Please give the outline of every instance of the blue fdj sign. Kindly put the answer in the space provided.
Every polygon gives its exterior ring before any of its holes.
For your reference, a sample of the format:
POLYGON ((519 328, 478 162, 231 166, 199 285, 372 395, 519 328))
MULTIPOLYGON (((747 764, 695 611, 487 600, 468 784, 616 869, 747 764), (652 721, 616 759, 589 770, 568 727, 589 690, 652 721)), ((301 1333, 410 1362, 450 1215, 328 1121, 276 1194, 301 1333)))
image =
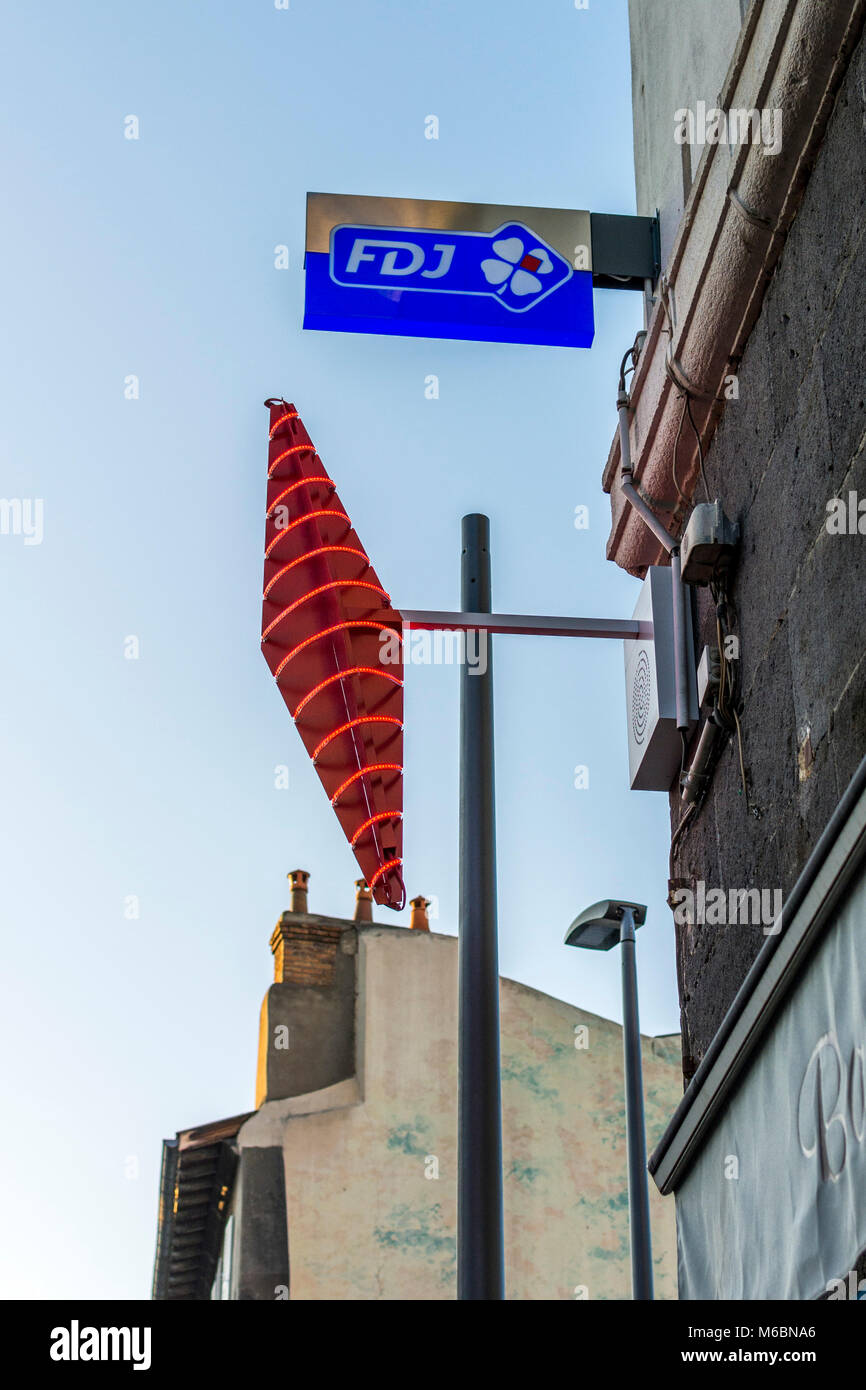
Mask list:
POLYGON ((482 295, 494 298, 508 310, 525 313, 573 276, 572 267, 550 247, 539 243, 539 239, 528 227, 514 223, 499 228, 492 236, 469 233, 452 233, 444 240, 441 232, 420 230, 411 232, 411 241, 399 230, 382 235, 382 229, 346 226, 333 229, 330 260, 330 277, 337 285, 391 291, 397 289, 451 295, 482 295))
POLYGON ((515 220, 503 222, 490 232, 345 223, 331 227, 328 252, 307 247, 305 328, 412 336, 587 347, 593 340, 592 271, 578 268, 527 223, 515 220))

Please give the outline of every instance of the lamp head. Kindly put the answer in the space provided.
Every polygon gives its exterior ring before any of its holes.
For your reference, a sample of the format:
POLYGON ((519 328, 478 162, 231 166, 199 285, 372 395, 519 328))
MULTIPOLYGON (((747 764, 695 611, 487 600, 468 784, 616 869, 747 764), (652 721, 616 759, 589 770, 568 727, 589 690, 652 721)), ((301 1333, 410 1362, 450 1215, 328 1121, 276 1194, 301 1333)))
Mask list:
POLYGON ((607 951, 619 943, 622 919, 625 908, 632 911, 635 928, 643 925, 646 918, 646 905, 616 900, 602 900, 583 911, 572 923, 565 937, 565 944, 593 950, 607 951))

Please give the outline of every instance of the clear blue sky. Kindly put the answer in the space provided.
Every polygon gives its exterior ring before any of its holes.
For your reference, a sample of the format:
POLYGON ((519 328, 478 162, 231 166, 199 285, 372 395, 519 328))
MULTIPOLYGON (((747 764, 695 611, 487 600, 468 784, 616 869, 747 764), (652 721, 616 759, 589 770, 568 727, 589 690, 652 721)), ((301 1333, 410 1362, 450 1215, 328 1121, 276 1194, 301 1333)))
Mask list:
MULTIPOLYGON (((45 500, 42 545, 2 535, 3 637, 2 916, 3 1295, 7 1297, 147 1297, 151 1280, 161 1139, 183 1128, 252 1108, 259 1002, 273 975, 267 937, 288 900, 287 870, 310 869, 312 911, 351 916, 356 867, 259 651, 267 418, 261 402, 273 393, 295 400, 396 605, 458 607, 460 516, 477 509, 491 516, 496 608, 615 616, 631 612, 639 585, 604 559, 610 507, 599 483, 615 424, 616 367, 642 320, 638 296, 598 291, 593 351, 314 334, 301 331, 306 190, 634 211, 626 0, 544 0, 532 7, 507 0, 293 0, 287 13, 268 0, 153 0, 141 5, 50 0, 10 15, 0 67, 0 105, 8 133, 3 159, 0 494, 45 500), (274 789, 276 765, 289 765, 290 790, 274 789), (290 269, 274 269, 276 245, 290 246, 290 269), (123 399, 128 374, 140 377, 140 400, 123 399), (576 505, 589 505, 590 529, 573 528, 576 505), (124 117, 139 117, 140 140, 124 139, 124 117), (426 115, 439 116, 439 141, 424 139, 426 115), (425 376, 439 375, 440 399, 425 399, 425 376), (128 636, 140 641, 139 660, 123 659, 128 636), (138 920, 123 915, 131 894, 141 900, 138 920)), ((629 792, 621 645, 503 637, 495 647, 502 973, 611 1017, 620 1017, 618 960, 564 950, 562 934, 577 910, 610 893, 649 902, 651 916, 638 941, 643 1029, 657 1033, 678 1030, 672 924, 665 902, 668 836, 665 797, 629 792), (589 765, 590 789, 574 790, 575 765, 589 765)), ((456 931, 457 672, 452 668, 408 669, 404 846, 408 892, 439 897, 439 931, 456 931)))

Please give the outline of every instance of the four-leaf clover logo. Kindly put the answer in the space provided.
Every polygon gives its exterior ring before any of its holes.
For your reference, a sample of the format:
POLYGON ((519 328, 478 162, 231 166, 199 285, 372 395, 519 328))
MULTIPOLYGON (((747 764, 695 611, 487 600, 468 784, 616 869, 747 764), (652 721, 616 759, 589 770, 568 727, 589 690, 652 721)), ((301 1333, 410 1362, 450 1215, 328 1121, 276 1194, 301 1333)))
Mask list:
POLYGON ((489 258, 482 261, 481 268, 488 283, 501 286, 497 293, 501 293, 508 287, 515 296, 524 296, 542 291, 543 285, 538 276, 549 274, 554 267, 545 249, 536 245, 526 252, 524 243, 517 235, 494 241, 492 248, 498 259, 489 258))

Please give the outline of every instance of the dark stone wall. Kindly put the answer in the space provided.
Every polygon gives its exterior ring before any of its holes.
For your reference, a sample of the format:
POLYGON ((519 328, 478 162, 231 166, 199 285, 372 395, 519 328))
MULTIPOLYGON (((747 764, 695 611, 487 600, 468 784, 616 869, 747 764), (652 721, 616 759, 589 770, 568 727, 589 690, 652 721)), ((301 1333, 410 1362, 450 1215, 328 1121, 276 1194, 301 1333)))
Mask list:
MULTIPOLYGON (((729 401, 706 461, 710 489, 742 527, 741 555, 731 588, 738 615, 745 757, 760 820, 748 815, 741 793, 736 741, 725 743, 703 808, 676 848, 671 877, 692 886, 700 878, 710 887, 781 889, 786 896, 866 749, 866 535, 831 535, 826 531, 827 502, 853 491, 866 501, 866 239, 866 50, 862 41, 852 59, 807 188, 738 371, 739 399, 729 401)), ((677 926, 677 947, 685 1079, 689 1080, 763 941, 761 926, 677 926)), ((715 620, 707 591, 701 590, 699 608, 702 641, 715 643, 715 620)), ((672 823, 681 819, 679 795, 671 794, 672 823)))
POLYGON ((289 1285, 289 1258, 285 1180, 283 1153, 280 1147, 257 1148, 248 1147, 241 1152, 240 1177, 235 1200, 237 1228, 235 1239, 236 1272, 231 1297, 243 1301, 287 1301, 289 1285))

